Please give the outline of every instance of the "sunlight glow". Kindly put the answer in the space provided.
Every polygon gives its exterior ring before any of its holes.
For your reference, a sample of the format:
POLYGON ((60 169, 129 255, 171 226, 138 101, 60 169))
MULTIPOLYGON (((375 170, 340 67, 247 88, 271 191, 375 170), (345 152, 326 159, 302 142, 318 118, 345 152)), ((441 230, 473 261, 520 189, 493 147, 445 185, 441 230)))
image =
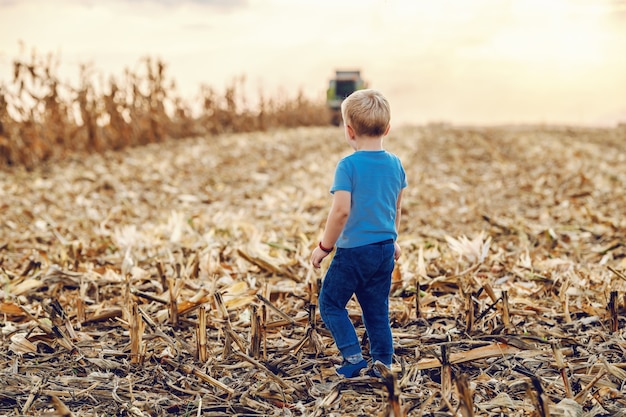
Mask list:
POLYGON ((499 123, 547 121, 592 124, 615 123, 626 118, 626 55, 622 52, 626 41, 626 4, 612 0, 535 0, 513 1, 489 0, 364 0, 321 1, 293 0, 251 0, 224 7, 212 6, 213 2, 186 1, 172 2, 114 0, 103 2, 27 0, 0 4, 0 74, 10 74, 11 60, 21 55, 18 40, 42 53, 59 53, 64 77, 77 77, 79 64, 92 62, 94 68, 106 74, 120 74, 124 68, 136 65, 143 56, 163 58, 183 95, 193 95, 202 83, 220 88, 238 76, 246 76, 250 94, 305 91, 312 97, 323 97, 326 81, 337 67, 358 67, 373 87, 386 91, 394 104, 396 121, 422 123, 434 120, 448 120, 463 123, 499 123), (575 98, 585 96, 584 104, 574 103, 575 98))

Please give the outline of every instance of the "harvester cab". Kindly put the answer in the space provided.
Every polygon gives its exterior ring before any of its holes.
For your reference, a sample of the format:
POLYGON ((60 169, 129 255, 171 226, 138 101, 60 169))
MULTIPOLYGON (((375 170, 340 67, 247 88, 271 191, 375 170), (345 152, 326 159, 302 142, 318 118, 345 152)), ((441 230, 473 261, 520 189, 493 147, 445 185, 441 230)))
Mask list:
POLYGON ((341 104, 346 97, 356 90, 367 88, 367 84, 361 77, 360 70, 337 70, 334 78, 329 81, 329 86, 327 90, 327 106, 329 110, 331 123, 338 126, 342 123, 341 112, 341 104))

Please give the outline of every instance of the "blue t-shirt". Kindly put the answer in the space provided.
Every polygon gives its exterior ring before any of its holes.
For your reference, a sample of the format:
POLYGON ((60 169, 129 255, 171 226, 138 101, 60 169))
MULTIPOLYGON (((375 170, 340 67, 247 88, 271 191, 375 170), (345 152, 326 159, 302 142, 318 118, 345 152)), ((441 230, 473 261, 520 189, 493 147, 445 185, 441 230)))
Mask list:
POLYGON ((395 225, 397 199, 401 190, 407 186, 406 174, 399 158, 395 155, 384 150, 378 151, 357 151, 339 161, 335 171, 334 181, 330 193, 341 190, 351 192, 351 209, 347 222, 336 244, 339 248, 352 248, 397 238, 397 233, 395 225))

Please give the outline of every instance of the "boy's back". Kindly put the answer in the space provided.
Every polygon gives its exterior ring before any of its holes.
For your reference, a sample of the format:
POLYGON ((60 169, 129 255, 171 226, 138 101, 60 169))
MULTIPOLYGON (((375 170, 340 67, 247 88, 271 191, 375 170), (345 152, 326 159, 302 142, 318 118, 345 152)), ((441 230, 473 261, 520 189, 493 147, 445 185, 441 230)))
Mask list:
POLYGON ((336 245, 343 248, 357 247, 390 239, 396 240, 397 236, 395 224, 397 199, 400 192, 406 185, 406 178, 404 170, 398 157, 384 150, 375 151, 358 151, 344 158, 338 163, 333 184, 331 188, 332 193, 339 190, 351 192, 351 204, 350 215, 336 245))

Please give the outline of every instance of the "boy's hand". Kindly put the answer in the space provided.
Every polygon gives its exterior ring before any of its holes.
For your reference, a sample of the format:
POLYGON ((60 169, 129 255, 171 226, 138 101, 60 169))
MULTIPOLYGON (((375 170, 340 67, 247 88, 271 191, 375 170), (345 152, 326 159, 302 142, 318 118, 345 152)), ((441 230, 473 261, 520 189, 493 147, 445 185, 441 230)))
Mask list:
POLYGON ((394 259, 397 260, 398 260, 401 255, 401 249, 398 243, 396 242, 394 242, 395 251, 394 252, 394 259))
POLYGON ((312 265, 316 268, 320 268, 321 261, 327 256, 329 255, 329 253, 322 250, 318 247, 316 247, 313 252, 311 256, 311 261, 312 265))

